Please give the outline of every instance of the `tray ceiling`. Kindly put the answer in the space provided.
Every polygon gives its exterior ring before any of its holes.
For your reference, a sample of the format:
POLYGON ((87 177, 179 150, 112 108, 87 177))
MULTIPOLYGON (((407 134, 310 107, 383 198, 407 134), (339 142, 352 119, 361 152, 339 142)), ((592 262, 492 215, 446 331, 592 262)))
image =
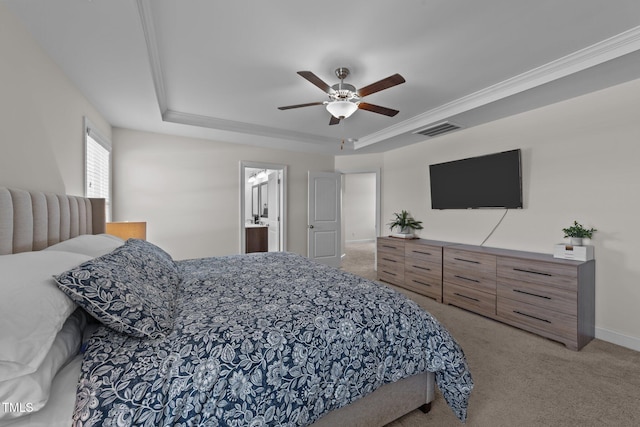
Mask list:
POLYGON ((640 77, 640 5, 639 1, 563 0, 489 0, 481 2, 432 0, 393 2, 379 0, 306 2, 292 0, 215 2, 207 1, 135 0, 3 0, 4 5, 22 21, 36 40, 113 126, 155 132, 293 150, 331 154, 379 152, 431 138, 415 132, 446 121, 462 129, 640 77), (326 100, 324 93, 295 73, 307 69, 331 85, 338 82, 333 70, 346 66, 352 71, 345 83, 360 87, 399 72, 407 83, 370 95, 366 101, 401 111, 394 118, 360 110, 336 126, 329 126, 329 114, 322 105, 280 112, 278 106, 326 100))

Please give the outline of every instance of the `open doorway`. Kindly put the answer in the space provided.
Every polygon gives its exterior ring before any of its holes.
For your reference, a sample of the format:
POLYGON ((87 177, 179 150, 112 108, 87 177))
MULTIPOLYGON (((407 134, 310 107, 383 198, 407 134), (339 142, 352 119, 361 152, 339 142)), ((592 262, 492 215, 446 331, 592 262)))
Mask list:
POLYGON ((347 270, 369 278, 375 279, 376 252, 376 240, 380 230, 380 170, 370 171, 342 171, 342 182, 343 204, 342 210, 343 238, 342 246, 343 250, 343 265, 347 270))
POLYGON ((240 166, 240 227, 241 253, 286 251, 286 166, 259 162, 241 161, 240 166))

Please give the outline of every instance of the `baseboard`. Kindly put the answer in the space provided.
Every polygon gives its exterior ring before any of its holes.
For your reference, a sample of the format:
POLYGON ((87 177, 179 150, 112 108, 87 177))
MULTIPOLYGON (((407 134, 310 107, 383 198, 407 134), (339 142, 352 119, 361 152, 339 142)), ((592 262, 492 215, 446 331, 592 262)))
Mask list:
POLYGON ((361 243, 370 242, 374 242, 377 240, 375 239, 361 239, 357 240, 346 240, 345 243, 361 243))
POLYGON ((596 328, 595 333, 595 338, 628 348, 636 351, 640 351, 640 338, 627 336, 619 333, 601 328, 596 328))

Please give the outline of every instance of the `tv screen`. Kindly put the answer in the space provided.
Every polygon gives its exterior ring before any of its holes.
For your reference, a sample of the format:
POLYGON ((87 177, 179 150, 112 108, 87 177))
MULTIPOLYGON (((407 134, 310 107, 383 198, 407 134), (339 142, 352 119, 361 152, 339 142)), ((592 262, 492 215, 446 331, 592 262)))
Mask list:
POLYGON ((437 209, 509 208, 522 208, 521 151, 518 149, 482 156, 429 165, 432 208, 437 209))

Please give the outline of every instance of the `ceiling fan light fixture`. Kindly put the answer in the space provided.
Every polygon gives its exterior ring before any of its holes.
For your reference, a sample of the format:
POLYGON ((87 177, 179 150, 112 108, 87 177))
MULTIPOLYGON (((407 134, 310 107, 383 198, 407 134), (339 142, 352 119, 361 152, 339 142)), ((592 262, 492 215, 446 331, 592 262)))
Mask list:
POLYGON ((327 103, 326 108, 329 113, 336 118, 340 119, 344 119, 349 117, 358 109, 358 105, 356 103, 349 101, 336 100, 327 103))

